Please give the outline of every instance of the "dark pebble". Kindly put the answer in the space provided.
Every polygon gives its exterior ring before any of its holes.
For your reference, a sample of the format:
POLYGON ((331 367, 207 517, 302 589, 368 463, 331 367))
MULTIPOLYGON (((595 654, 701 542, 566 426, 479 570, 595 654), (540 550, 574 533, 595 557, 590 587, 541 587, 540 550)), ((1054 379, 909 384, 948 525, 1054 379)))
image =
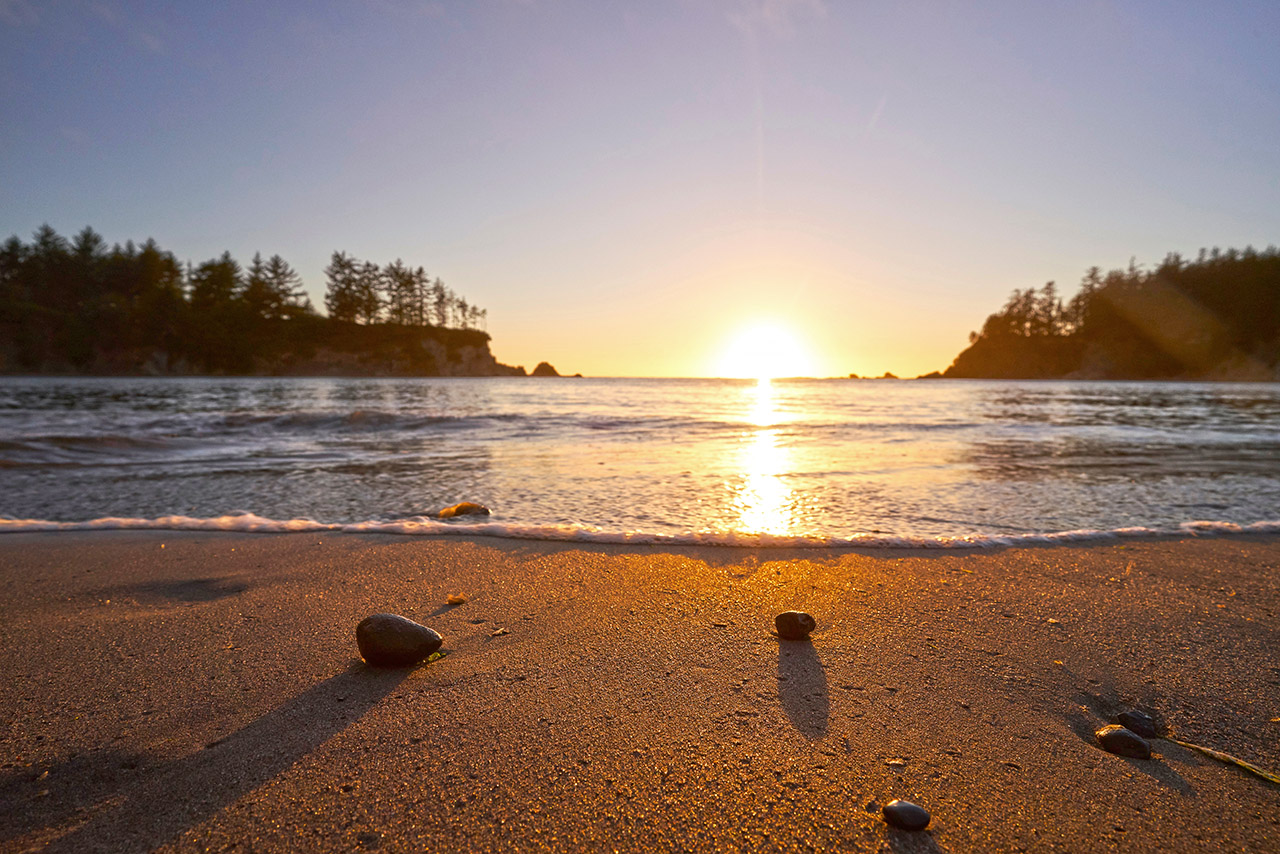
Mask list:
POLYGON ((1158 734, 1154 720, 1144 712, 1137 710, 1122 712, 1117 717, 1118 723, 1140 736, 1146 738, 1155 738, 1158 734))
POLYGON ((442 644, 442 636, 433 630, 401 616, 383 612, 366 618, 356 627, 356 639, 362 657, 371 665, 383 667, 406 667, 420 662, 439 649, 442 644))
POLYGON ((885 821, 892 826, 905 830, 911 831, 922 830, 928 826, 931 816, 927 810, 911 802, 896 799, 886 804, 882 810, 885 821))
POLYGON ((1150 745, 1145 739, 1121 725, 1112 724, 1103 727, 1095 732, 1095 736, 1102 747, 1109 752, 1123 756, 1142 759, 1149 759, 1151 754, 1150 745))
POLYGON ((816 628, 816 621, 810 614, 800 611, 787 611, 775 616, 775 624, 778 635, 784 639, 793 640, 803 640, 816 628))

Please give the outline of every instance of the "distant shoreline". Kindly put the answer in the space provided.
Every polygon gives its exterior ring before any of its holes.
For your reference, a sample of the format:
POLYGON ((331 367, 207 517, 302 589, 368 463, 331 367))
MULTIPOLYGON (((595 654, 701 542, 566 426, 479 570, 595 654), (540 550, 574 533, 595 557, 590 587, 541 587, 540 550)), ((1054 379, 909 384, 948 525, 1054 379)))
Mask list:
MULTIPOLYGON (((624 380, 721 381, 749 383, 758 382, 759 378, 737 377, 586 375, 581 374, 549 376, 541 376, 531 373, 457 374, 446 375, 367 373, 84 373, 58 372, 0 372, 0 380, 52 378, 73 379, 364 379, 497 379, 514 377, 537 378, 624 380)), ((1141 377, 1037 377, 1031 378, 922 376, 910 377, 862 377, 831 376, 827 377, 770 377, 771 382, 909 382, 924 381, 1026 383, 1134 383, 1157 384, 1280 384, 1280 378, 1171 377, 1167 378, 1141 377)))

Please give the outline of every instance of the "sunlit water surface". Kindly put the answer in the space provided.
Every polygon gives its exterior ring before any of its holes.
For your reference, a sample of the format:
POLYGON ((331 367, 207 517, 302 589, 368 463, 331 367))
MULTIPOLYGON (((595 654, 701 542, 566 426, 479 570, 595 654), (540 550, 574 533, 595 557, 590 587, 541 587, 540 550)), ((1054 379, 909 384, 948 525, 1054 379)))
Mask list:
POLYGON ((104 517, 217 516, 243 511, 271 518, 350 522, 413 518, 466 499, 492 507, 491 523, 669 534, 743 532, 842 539, 865 534, 942 537, 1171 526, 1196 519, 1246 523, 1280 518, 1280 385, 1259 384, 918 381, 772 381, 589 379, 101 379, 7 378, 0 381, 0 516, 69 521, 104 517))

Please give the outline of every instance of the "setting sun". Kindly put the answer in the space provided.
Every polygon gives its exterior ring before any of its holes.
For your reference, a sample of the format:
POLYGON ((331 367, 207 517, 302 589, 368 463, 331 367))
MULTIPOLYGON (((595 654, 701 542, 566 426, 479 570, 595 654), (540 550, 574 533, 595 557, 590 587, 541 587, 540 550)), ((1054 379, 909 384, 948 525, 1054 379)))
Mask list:
POLYGON ((808 376, 813 375, 813 361, 806 347, 792 331, 774 322, 761 321, 742 328, 729 340, 717 364, 717 375, 729 378, 756 378, 769 379, 781 377, 808 376))

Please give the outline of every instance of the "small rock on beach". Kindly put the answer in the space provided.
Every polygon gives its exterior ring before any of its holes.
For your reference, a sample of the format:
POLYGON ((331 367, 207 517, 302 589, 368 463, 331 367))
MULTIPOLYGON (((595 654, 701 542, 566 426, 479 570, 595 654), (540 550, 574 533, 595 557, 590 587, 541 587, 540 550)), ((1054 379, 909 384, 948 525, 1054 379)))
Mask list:
POLYGON ((931 819, 929 812, 920 806, 908 801, 896 799, 884 805, 882 809, 883 817, 888 824, 901 829, 911 831, 922 830, 927 827, 931 819))
POLYGON ((365 618, 356 628, 356 638, 361 656, 371 665, 382 667, 406 667, 424 660, 439 649, 443 640, 440 634, 431 629, 399 615, 383 613, 365 618))
POLYGON ((1140 736, 1146 738, 1153 738, 1158 735, 1155 723, 1152 717, 1139 710, 1131 710, 1119 714, 1116 719, 1119 724, 1140 736))
POLYGON ((1121 725, 1113 724, 1102 727, 1095 732, 1095 736, 1100 745, 1109 752, 1123 756, 1142 759, 1149 759, 1151 755, 1150 745, 1145 739, 1121 725))
POLYGON ((803 640, 816 628, 816 621, 810 614, 800 611, 787 611, 776 615, 775 620, 775 626, 778 634, 781 638, 789 640, 803 640))
POLYGON ((491 511, 486 506, 471 502, 461 502, 461 503, 442 509, 436 514, 438 518, 450 518, 467 515, 482 515, 486 516, 491 515, 491 511))

